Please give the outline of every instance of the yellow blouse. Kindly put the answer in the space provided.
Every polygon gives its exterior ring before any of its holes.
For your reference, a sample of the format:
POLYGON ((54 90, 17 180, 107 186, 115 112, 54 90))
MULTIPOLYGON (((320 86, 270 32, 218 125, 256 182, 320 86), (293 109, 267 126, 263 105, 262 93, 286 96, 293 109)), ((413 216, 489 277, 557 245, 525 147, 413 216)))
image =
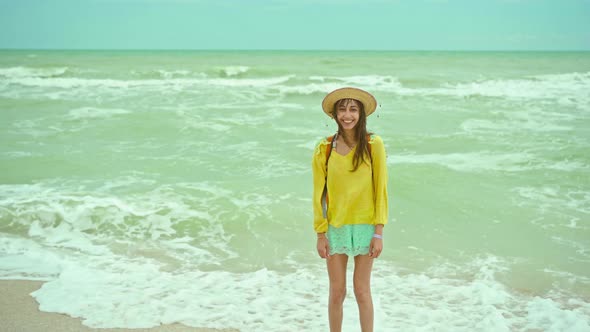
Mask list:
POLYGON ((371 144, 372 166, 362 162, 356 171, 352 172, 353 166, 353 159, 355 148, 345 155, 341 155, 332 149, 328 164, 328 171, 327 186, 329 201, 327 212, 327 219, 323 217, 321 199, 326 179, 326 147, 331 143, 325 138, 317 144, 313 158, 312 165, 314 190, 313 195, 314 228, 317 233, 325 233, 328 228, 328 223, 335 227, 352 224, 387 224, 388 209, 386 152, 381 137, 372 134, 369 144, 371 144))

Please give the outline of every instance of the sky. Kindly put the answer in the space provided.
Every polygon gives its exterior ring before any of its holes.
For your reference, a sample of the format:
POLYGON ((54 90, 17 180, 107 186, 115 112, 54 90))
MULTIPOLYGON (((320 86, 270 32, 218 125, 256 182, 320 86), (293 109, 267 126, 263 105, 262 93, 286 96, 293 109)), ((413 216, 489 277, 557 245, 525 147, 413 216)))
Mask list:
POLYGON ((0 49, 147 49, 234 50, 590 50, 590 0, 328 0, 27 0, 0 0, 0 49))

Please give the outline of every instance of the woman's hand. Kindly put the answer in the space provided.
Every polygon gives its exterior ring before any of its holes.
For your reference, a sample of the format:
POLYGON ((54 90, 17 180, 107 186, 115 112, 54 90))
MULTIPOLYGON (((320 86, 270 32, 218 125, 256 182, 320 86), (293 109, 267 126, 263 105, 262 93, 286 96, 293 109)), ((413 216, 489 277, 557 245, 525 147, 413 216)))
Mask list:
POLYGON ((329 256, 329 243, 324 233, 318 233, 317 244, 317 250, 320 257, 325 259, 330 257, 329 256))
POLYGON ((373 237, 370 244, 369 251, 369 257, 375 258, 379 257, 382 251, 383 247, 383 243, 382 239, 373 237))

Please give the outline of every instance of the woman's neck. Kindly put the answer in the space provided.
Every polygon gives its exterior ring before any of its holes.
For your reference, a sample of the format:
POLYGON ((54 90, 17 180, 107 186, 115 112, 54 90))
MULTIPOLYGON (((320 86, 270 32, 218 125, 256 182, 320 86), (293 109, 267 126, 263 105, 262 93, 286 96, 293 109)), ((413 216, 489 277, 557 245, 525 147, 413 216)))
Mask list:
POLYGON ((357 143, 355 137, 355 130, 353 129, 351 130, 344 130, 340 132, 339 133, 344 141, 347 143, 353 144, 353 145, 357 143))

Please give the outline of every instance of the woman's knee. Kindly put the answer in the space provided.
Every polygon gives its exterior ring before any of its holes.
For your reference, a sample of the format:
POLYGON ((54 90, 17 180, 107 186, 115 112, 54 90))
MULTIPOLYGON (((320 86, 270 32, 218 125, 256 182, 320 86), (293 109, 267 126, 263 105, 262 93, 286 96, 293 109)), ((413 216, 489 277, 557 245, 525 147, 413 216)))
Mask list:
POLYGON ((330 301, 334 304, 342 304, 345 298, 346 294, 346 289, 345 285, 339 285, 341 284, 337 285, 331 285, 330 288, 330 301))
POLYGON ((357 300, 357 302, 370 302, 371 300, 371 291, 370 286, 369 284, 361 283, 355 283, 354 286, 354 293, 357 300))

